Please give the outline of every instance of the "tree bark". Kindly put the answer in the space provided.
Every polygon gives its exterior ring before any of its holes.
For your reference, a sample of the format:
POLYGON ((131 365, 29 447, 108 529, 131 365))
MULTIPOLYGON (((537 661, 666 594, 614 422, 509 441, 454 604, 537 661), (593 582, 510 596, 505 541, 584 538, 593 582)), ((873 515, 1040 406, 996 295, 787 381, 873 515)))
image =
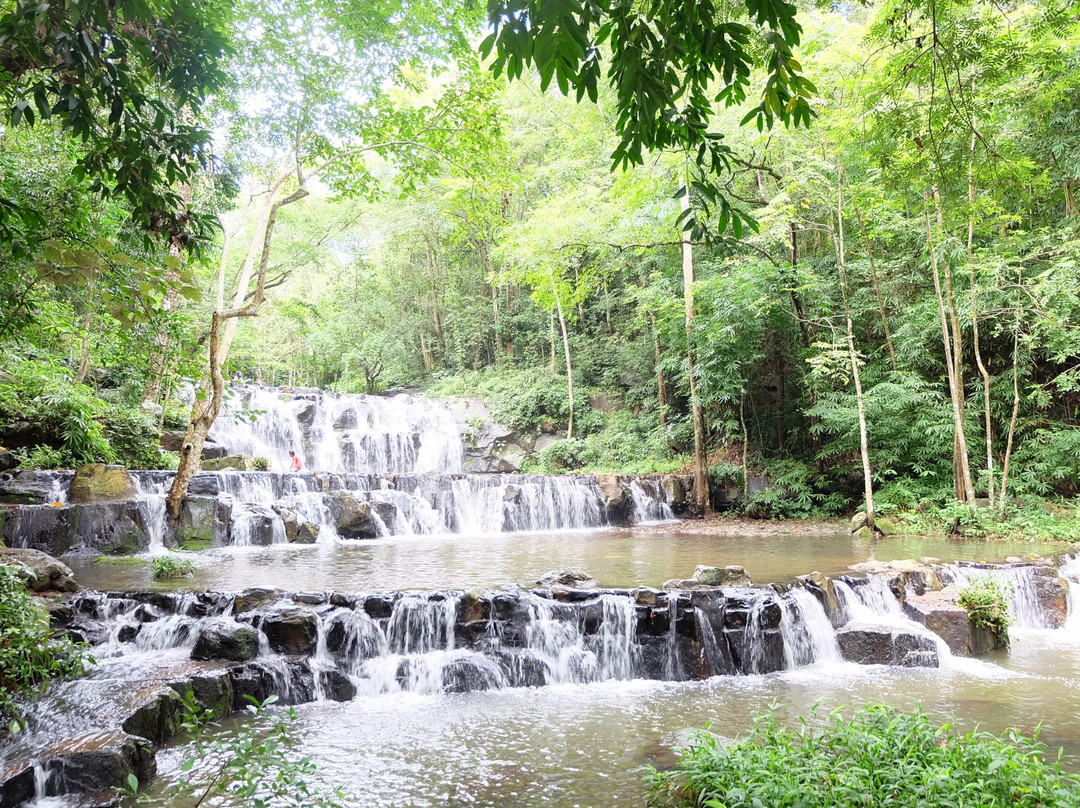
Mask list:
POLYGON ((549 266, 548 271, 549 279, 554 297, 561 333, 566 369, 568 393, 568 405, 569 415, 567 431, 567 439, 571 439, 573 435, 574 419, 574 398, 573 373, 567 328, 560 297, 553 272, 549 266))
POLYGON ((896 353, 892 338, 878 278, 874 256, 871 244, 868 238, 861 213, 856 207, 855 214, 865 246, 870 266, 873 286, 889 354, 892 371, 897 371, 896 353))
POLYGON ((661 427, 666 427, 668 402, 666 381, 663 369, 661 346, 654 313, 649 311, 649 320, 653 336, 655 359, 655 370, 657 381, 659 419, 661 427))
POLYGON ((974 131, 971 136, 968 177, 968 200, 967 255, 970 279, 970 313, 973 332, 972 336, 974 356, 983 384, 984 423, 986 451, 987 491, 990 506, 993 507, 995 496, 993 442, 990 382, 990 375, 983 360, 980 345, 979 322, 977 307, 976 272, 973 258, 974 206, 976 199, 976 188, 974 174, 974 157, 976 145, 976 138, 974 131))
POLYGON ((846 273, 843 215, 843 197, 842 193, 843 171, 842 159, 838 159, 837 201, 837 235, 836 239, 837 259, 845 317, 848 352, 856 394, 860 440, 860 452, 864 477, 864 495, 867 521, 866 525, 874 535, 880 535, 881 531, 876 524, 872 473, 868 447, 868 432, 858 358, 855 347, 853 332, 853 321, 848 294, 848 285, 846 273))
POLYGON ((928 248, 930 256, 943 339, 943 343, 954 424, 954 493, 958 500, 969 503, 974 500, 974 494, 967 457, 967 449, 962 402, 963 392, 956 369, 959 358, 954 352, 955 344, 951 336, 945 300, 942 290, 941 278, 928 208, 924 210, 924 215, 928 248))
POLYGON ((998 502, 999 509, 1003 512, 1005 508, 1008 478, 1016 424, 1018 419, 1020 401, 1019 388, 1019 348, 1021 303, 1020 296, 1020 289, 1022 280, 1020 267, 1017 271, 1017 295, 1014 325, 1014 340, 1012 362, 1013 388, 1013 406, 1009 426, 1005 453, 1003 461, 1001 486, 998 502))
POLYGON ((76 385, 82 384, 88 372, 89 366, 89 350, 91 331, 94 318, 94 294, 95 278, 91 278, 88 287, 86 305, 82 326, 80 357, 80 361, 72 383, 76 385))
MULTIPOLYGON (((691 243, 680 233, 682 240, 682 263, 684 288, 685 322, 689 382, 694 434, 694 495, 695 503, 700 513, 705 514, 710 513, 710 504, 708 480, 706 434, 704 415, 698 395, 696 378, 695 353, 693 346, 693 324, 695 311, 694 294, 694 273, 693 252, 691 243)), ((681 207, 683 212, 690 209, 690 187, 687 181, 681 200, 681 207)))

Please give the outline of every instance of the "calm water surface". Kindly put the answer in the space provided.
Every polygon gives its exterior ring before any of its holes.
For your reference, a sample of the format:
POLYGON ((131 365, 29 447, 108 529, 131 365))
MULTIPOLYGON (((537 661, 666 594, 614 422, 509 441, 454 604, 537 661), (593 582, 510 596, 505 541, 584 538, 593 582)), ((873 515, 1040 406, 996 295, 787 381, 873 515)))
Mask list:
POLYGON ((653 528, 532 534, 505 534, 480 536, 422 536, 310 545, 276 545, 268 547, 230 548, 187 554, 198 566, 195 578, 163 582, 151 581, 148 565, 106 565, 85 558, 69 561, 82 585, 95 589, 170 588, 232 591, 254 586, 276 587, 290 591, 382 591, 402 589, 473 589, 517 584, 528 587, 550 570, 576 567, 585 570, 606 587, 660 586, 667 579, 691 577, 696 565, 743 565, 755 583, 777 582, 816 570, 829 574, 842 573, 853 563, 873 559, 884 561, 929 556, 950 560, 998 561, 1035 552, 1061 552, 1061 545, 891 537, 873 542, 844 535, 723 537, 687 534, 665 534, 653 528))

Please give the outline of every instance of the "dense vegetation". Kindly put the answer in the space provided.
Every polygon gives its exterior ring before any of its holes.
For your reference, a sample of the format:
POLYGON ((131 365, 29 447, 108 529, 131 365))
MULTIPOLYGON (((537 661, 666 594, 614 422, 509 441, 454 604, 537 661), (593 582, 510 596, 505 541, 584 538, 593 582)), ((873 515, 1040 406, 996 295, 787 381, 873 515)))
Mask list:
POLYGON ((0 734, 5 733, 7 721, 18 722, 18 703, 33 695, 53 678, 80 675, 84 672, 85 658, 82 650, 67 639, 53 638, 47 613, 33 602, 15 565, 0 563, 0 717, 5 725, 0 734))
MULTIPOLYGON (((454 4, 418 4, 408 20, 339 15, 320 4, 243 5, 227 13, 261 24, 231 36, 225 9, 163 2, 175 41, 206 37, 205 64, 161 64, 155 91, 131 112, 79 95, 76 115, 26 122, 27 109, 51 109, 64 84, 45 82, 41 105, 32 86, 0 73, 0 89, 12 108, 0 152, 0 199, 12 237, 0 261, 0 439, 29 465, 70 466, 93 458, 151 467, 181 462, 158 454, 152 435, 187 426, 191 381, 203 385, 191 423, 216 417, 215 381, 233 374, 267 383, 372 392, 418 385, 437 395, 487 395, 498 418, 521 430, 565 435, 533 461, 537 470, 676 470, 704 454, 713 484, 741 488, 747 472, 766 476, 773 485, 744 504, 759 517, 839 514, 870 498, 862 482, 870 474, 878 512, 922 509, 908 525, 995 534, 1002 513, 1013 529, 1071 518, 1080 484, 1080 21, 1060 0, 880 3, 798 9, 799 31, 782 3, 735 15, 721 54, 697 35, 701 24, 677 16, 630 19, 603 3, 578 34, 564 18, 525 43, 507 26, 486 44, 497 69, 517 78, 507 86, 474 56, 478 21, 454 4), (144 130, 158 105, 198 159, 179 159, 168 142, 153 188, 126 188, 100 159, 100 132, 78 129, 79 114, 128 137, 144 130), (651 50, 642 67, 619 36, 666 26, 679 58, 651 50), (315 38, 266 36, 300 14, 345 45, 331 54, 315 38), (190 87, 169 78, 174 67, 206 73, 190 87), (358 41, 384 50, 375 67, 358 41), (611 66, 607 82, 592 58, 611 66)), ((18 35, 14 11, 0 24, 0 49, 18 35)))
POLYGON ((912 806, 997 805, 1069 807, 1078 805, 1080 781, 1046 760, 1047 747, 1036 740, 1012 733, 1000 738, 981 731, 960 735, 950 725, 936 726, 921 711, 906 712, 882 705, 864 707, 847 720, 837 711, 824 723, 812 717, 793 730, 781 727, 770 713, 758 718, 748 735, 729 744, 708 733, 699 733, 674 772, 652 772, 648 778, 653 806, 709 806, 715 808, 846 806, 912 806))

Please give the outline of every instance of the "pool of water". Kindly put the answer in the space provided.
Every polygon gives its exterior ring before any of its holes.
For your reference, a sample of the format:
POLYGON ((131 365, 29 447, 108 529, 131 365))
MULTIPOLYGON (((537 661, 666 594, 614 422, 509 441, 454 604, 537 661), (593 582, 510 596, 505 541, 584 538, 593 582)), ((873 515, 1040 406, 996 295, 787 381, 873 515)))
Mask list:
MULTIPOLYGON (((1066 769, 1080 770, 1080 627, 1075 620, 1071 628, 1055 631, 1014 631, 1012 652, 981 660, 946 660, 942 670, 832 664, 761 676, 721 677, 695 683, 615 682, 436 696, 398 695, 360 698, 348 703, 316 703, 297 708, 303 751, 318 761, 317 783, 345 787, 349 806, 540 806, 558 808, 644 804, 641 766, 673 766, 673 748, 686 740, 692 728, 710 727, 712 732, 731 739, 749 728, 756 714, 774 705, 779 719, 790 724, 816 708, 824 715, 832 708, 884 701, 907 708, 916 705, 956 720, 961 730, 982 729, 997 733, 1013 727, 1029 734, 1039 729, 1042 739, 1054 749, 1064 748, 1066 769)), ((180 748, 158 757, 163 776, 156 790, 167 794, 185 750, 180 748)))
POLYGON ((492 588, 512 584, 532 587, 539 577, 552 570, 573 567, 585 570, 606 587, 660 586, 667 579, 691 577, 696 565, 742 565, 755 583, 777 582, 816 570, 828 574, 842 573, 853 563, 874 559, 884 561, 929 556, 950 560, 1000 561, 1010 556, 1063 551, 1062 545, 896 537, 873 540, 855 538, 846 534, 722 537, 700 534, 666 533, 660 528, 474 536, 421 536, 308 545, 227 548, 187 554, 197 565, 195 578, 154 582, 146 564, 98 564, 88 557, 68 560, 82 586, 97 589, 141 589, 152 588, 233 591, 255 586, 277 587, 289 591, 370 591, 492 588))

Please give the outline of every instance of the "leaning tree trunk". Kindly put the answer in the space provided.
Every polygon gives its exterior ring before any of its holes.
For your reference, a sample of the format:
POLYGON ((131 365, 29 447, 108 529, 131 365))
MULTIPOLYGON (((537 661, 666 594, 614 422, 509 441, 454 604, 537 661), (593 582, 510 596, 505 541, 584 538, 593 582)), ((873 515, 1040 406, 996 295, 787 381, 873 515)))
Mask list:
MULTIPOLYGON (((682 261, 683 275, 689 385, 693 419, 694 439, 694 497, 696 506, 702 514, 707 514, 710 510, 709 488, 708 484, 706 434, 704 415, 697 392, 695 357, 693 345, 693 324, 695 311, 694 298, 694 269, 692 245, 682 233, 682 261)), ((690 188, 687 182, 681 200, 682 211, 685 213, 690 208, 690 188)))
POLYGON ((653 336, 655 360, 655 371, 657 383, 659 422, 662 427, 666 426, 668 401, 666 381, 662 361, 662 352, 659 334, 656 328, 656 322, 654 313, 650 311, 648 315, 653 336))
POLYGON ((1013 386, 1013 405, 1010 420, 1005 453, 1003 461, 1000 493, 998 501, 999 510, 1003 512, 1006 504, 1006 496, 1011 457, 1020 404, 1019 383, 1019 345, 1020 339, 1021 285, 1022 281, 1021 270, 1018 266, 1017 273, 1017 296, 1015 314, 1013 340, 1012 372, 1013 386))
POLYGON ((95 278, 92 277, 88 288, 85 313, 82 325, 82 330, 80 352, 80 361, 75 375, 73 379, 73 385, 80 385, 85 379, 89 369, 89 351, 91 334, 94 318, 94 294, 95 278))
POLYGON ((569 417, 567 431, 567 439, 571 439, 573 435, 574 419, 574 399, 573 372, 567 328, 558 288, 555 280, 553 271, 548 267, 549 279, 554 297, 561 333, 567 377, 569 417))

